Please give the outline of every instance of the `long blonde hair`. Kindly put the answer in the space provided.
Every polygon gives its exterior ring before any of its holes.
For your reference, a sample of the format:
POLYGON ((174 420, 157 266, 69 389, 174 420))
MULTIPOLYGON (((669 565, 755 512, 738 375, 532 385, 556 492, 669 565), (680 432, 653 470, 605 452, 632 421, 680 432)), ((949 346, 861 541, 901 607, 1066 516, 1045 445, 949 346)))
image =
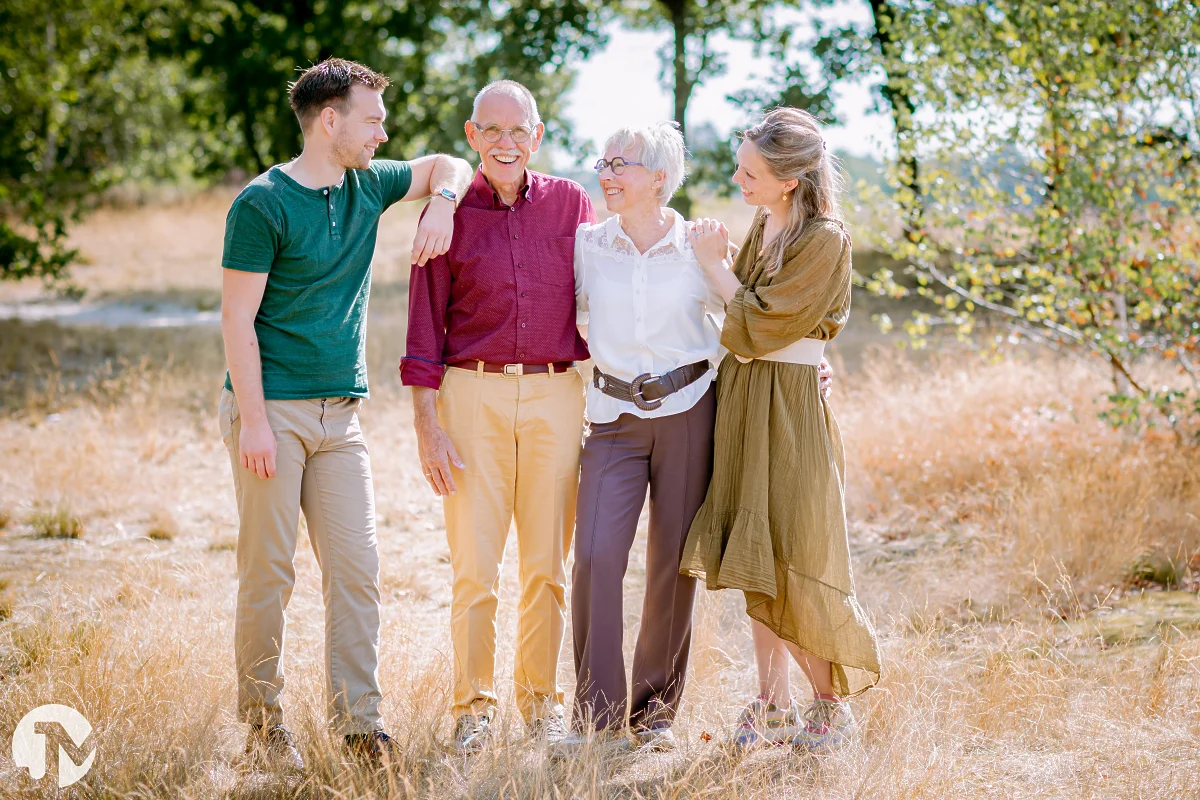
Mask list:
POLYGON ((811 113, 791 107, 780 107, 770 111, 761 122, 742 133, 742 139, 755 144, 775 177, 782 181, 796 179, 799 185, 792 191, 788 219, 783 230, 763 251, 768 261, 767 275, 774 275, 782 266, 785 253, 800 237, 807 222, 815 216, 841 220, 839 197, 844 185, 836 157, 827 151, 822 135, 820 123, 811 113))

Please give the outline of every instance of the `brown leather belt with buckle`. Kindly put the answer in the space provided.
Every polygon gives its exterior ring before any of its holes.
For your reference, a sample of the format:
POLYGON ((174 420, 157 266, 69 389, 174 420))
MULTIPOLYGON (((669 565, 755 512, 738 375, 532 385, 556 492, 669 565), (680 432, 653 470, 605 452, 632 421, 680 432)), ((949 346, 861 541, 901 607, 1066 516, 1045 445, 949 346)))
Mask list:
POLYGON ((602 372, 598 367, 594 367, 592 384, 606 395, 632 403, 640 409, 648 411, 658 409, 663 403, 665 398, 700 379, 710 368, 709 361, 704 360, 678 368, 664 375, 645 373, 638 376, 631 382, 626 382, 602 372))
MULTIPOLYGON (((483 369, 484 373, 502 374, 512 376, 565 372, 575 366, 575 361, 563 361, 550 364, 504 364, 483 362, 483 369)), ((481 362, 474 360, 465 360, 448 366, 477 372, 481 362)))

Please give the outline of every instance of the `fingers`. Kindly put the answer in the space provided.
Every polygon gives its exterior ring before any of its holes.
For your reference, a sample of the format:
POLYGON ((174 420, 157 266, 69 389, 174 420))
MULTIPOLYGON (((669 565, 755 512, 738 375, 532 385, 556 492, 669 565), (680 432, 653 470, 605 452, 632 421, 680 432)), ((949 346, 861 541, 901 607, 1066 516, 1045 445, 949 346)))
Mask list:
POLYGON ((465 468, 465 464, 458 455, 453 445, 447 438, 444 446, 436 448, 437 452, 429 458, 422 460, 423 468, 426 480, 439 496, 447 496, 456 492, 457 488, 452 474, 451 465, 459 469, 465 468))
POLYGON ((418 225, 410 255, 410 263, 414 265, 418 264, 419 254, 423 251, 425 242, 427 235, 423 228, 418 225))
POLYGON ((435 258, 444 254, 448 251, 451 241, 451 235, 447 235, 439 238, 435 250, 431 257, 435 258))
POLYGON ((253 473, 257 477, 261 479, 267 479, 275 476, 275 461, 274 454, 270 453, 260 454, 243 452, 240 458, 241 466, 248 471, 253 473))
POLYGON ((451 442, 447 441, 447 454, 450 462, 459 469, 464 469, 466 465, 465 464, 458 455, 454 446, 451 442))
POLYGON ((428 253, 431 243, 431 237, 428 231, 419 228, 416 236, 414 240, 412 255, 412 263, 418 266, 424 266, 430 256, 428 253))
POLYGON ((427 467, 425 476, 433 488, 436 494, 440 496, 448 496, 456 491, 456 486, 453 480, 449 466, 444 453, 442 457, 427 467))
POLYGON ((450 494, 445 476, 449 469, 438 465, 432 465, 426 476, 427 480, 430 482, 435 492, 439 496, 446 496, 450 494))

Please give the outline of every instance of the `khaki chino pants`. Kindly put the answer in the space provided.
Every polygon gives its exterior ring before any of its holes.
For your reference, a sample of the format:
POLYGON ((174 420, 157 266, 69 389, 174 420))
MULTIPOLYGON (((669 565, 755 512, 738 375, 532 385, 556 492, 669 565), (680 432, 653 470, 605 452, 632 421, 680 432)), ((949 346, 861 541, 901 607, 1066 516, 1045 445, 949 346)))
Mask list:
POLYGON ((380 729, 380 692, 377 672, 380 631, 379 564, 372 479, 368 453, 358 420, 359 398, 266 401, 267 418, 277 441, 276 475, 265 481, 241 466, 239 455, 240 420, 235 396, 226 389, 221 396, 219 415, 222 436, 230 455, 240 519, 237 556, 239 582, 235 623, 235 651, 238 679, 239 719, 254 724, 282 724, 286 611, 295 580, 293 561, 297 545, 299 516, 303 509, 310 539, 321 570, 325 611, 325 665, 329 719, 343 735, 380 729))
POLYGON ((448 368, 438 398, 438 414, 443 427, 466 467, 453 473, 458 492, 444 499, 446 526, 454 578, 451 629, 455 657, 453 715, 493 713, 498 699, 494 686, 498 589, 505 543, 514 518, 517 527, 520 589, 514 678, 518 708, 527 722, 562 710, 563 696, 558 687, 557 669, 565 625, 565 559, 572 537, 577 497, 584 403, 582 379, 574 368, 559 373, 511 376, 448 368))

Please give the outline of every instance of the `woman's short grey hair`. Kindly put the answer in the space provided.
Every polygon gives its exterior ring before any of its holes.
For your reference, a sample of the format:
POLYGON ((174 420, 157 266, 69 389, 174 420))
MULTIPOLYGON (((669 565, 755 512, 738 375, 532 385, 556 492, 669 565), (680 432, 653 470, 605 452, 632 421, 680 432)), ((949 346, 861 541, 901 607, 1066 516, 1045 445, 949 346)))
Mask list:
POLYGON ((605 153, 611 149, 625 150, 637 146, 638 159, 652 172, 663 172, 664 180, 658 191, 659 202, 666 204, 684 182, 686 171, 686 147, 676 122, 664 122, 644 127, 625 127, 618 130, 609 137, 604 146, 605 153))
POLYGON ((484 97, 490 93, 497 93, 512 97, 520 103, 525 113, 526 120, 533 128, 541 123, 536 101, 530 90, 521 83, 511 80, 497 80, 488 84, 479 91, 474 100, 472 112, 472 119, 478 122, 479 108, 484 97))

